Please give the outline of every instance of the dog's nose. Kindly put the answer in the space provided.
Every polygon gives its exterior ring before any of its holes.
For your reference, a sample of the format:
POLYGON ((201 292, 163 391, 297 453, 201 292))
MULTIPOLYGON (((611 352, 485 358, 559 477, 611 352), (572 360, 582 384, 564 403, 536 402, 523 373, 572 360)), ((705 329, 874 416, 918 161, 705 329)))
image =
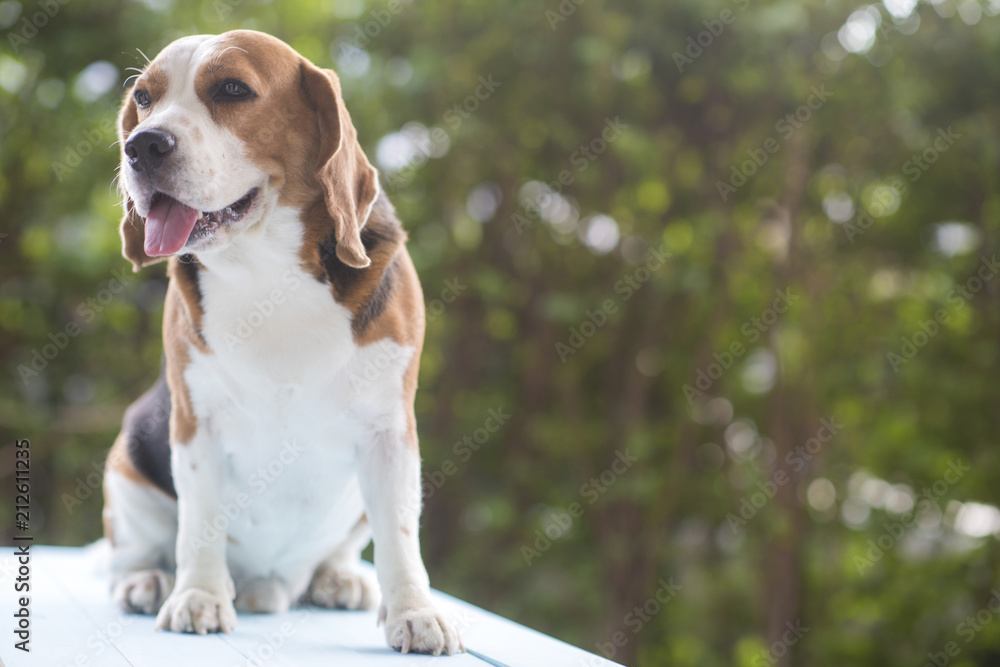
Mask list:
POLYGON ((151 172, 161 165, 165 157, 173 151, 176 145, 176 138, 171 133, 158 129, 147 129, 134 134, 125 142, 125 152, 131 167, 138 172, 151 172))

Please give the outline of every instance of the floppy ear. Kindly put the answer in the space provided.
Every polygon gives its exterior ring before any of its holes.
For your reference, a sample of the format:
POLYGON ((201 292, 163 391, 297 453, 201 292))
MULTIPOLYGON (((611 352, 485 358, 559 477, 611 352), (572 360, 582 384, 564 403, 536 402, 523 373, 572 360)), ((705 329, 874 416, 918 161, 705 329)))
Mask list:
MULTIPOLYGON (((123 246, 123 256, 133 264, 133 270, 137 272, 144 266, 164 260, 166 258, 150 258, 144 251, 144 220, 136 213, 133 200, 129 196, 123 185, 121 175, 119 175, 119 190, 123 199, 122 203, 124 214, 121 223, 120 230, 123 246)), ((124 149, 125 142, 138 123, 137 107, 130 89, 125 96, 118 120, 118 135, 121 152, 122 169, 127 168, 124 149)))
POLYGON ((353 268, 366 268, 371 262, 361 241, 360 231, 366 223, 379 192, 377 172, 367 159, 357 140, 357 133, 343 102, 339 80, 333 71, 320 69, 303 59, 300 65, 303 89, 309 104, 316 114, 319 132, 319 152, 317 175, 323 189, 326 207, 334 222, 337 258, 353 268))

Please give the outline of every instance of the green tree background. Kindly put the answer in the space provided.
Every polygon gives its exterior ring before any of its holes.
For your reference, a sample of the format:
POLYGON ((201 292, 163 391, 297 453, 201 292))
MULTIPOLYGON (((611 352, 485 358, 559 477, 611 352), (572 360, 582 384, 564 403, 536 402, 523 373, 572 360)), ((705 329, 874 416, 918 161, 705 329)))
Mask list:
MULTIPOLYGON (((1000 662, 1000 619, 987 605, 1000 597, 998 399, 999 285, 992 267, 999 236, 1000 2, 971 0, 856 2, 595 0, 286 1, 52 0, 0 3, 3 49, 0 53, 0 364, 0 481, 12 498, 13 439, 32 439, 36 537, 46 543, 79 545, 100 537, 99 470, 125 408, 158 374, 164 267, 132 275, 120 253, 112 123, 128 72, 178 36, 250 27, 278 35, 316 63, 340 71, 352 116, 406 227, 430 310, 417 407, 427 484, 422 547, 436 587, 575 644, 635 665, 922 665, 954 643, 953 666, 1000 662), (491 408, 511 417, 475 449, 455 446, 484 426, 491 408), (640 611, 664 584, 681 587, 655 614, 640 611), (807 629, 786 646, 781 635, 798 623, 807 629)), ((0 503, 0 533, 11 538, 10 502, 0 503)))

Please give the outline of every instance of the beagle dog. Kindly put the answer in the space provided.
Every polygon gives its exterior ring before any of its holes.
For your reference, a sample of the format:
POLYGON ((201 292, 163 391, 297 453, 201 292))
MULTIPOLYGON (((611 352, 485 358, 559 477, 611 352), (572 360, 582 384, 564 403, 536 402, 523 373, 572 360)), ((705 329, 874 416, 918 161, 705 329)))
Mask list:
POLYGON ((420 465, 413 403, 424 330, 423 299, 415 269, 405 247, 406 236, 359 143, 334 71, 319 69, 280 40, 259 32, 240 30, 216 36, 190 36, 171 43, 141 71, 125 97, 119 118, 123 253, 136 269, 167 259, 169 280, 163 316, 164 367, 159 381, 129 409, 108 458, 105 485, 104 531, 112 547, 113 597, 126 611, 157 615, 156 627, 176 632, 231 632, 240 612, 280 612, 297 603, 349 609, 378 608, 389 646, 401 652, 450 653, 463 651, 456 623, 434 607, 419 547, 420 465), (377 583, 359 567, 360 553, 374 539, 377 583))

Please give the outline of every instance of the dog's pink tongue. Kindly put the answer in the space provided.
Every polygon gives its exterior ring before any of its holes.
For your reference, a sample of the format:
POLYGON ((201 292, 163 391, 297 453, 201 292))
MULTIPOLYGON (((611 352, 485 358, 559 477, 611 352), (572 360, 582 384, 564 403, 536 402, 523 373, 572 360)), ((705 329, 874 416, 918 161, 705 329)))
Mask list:
POLYGON ((147 255, 151 257, 161 256, 174 254, 184 247, 198 218, 198 211, 183 204, 168 196, 161 196, 153 205, 146 218, 144 248, 147 255))

